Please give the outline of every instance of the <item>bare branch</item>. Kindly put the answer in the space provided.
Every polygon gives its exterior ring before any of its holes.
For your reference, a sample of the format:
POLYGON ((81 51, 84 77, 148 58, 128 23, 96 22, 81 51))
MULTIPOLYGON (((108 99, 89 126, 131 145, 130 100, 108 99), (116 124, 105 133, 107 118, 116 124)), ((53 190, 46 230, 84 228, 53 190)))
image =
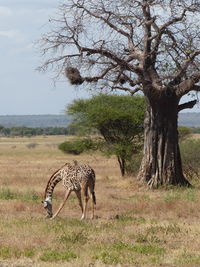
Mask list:
POLYGON ((170 20, 162 25, 160 28, 160 31, 162 31, 166 29, 171 25, 183 20, 186 14, 187 9, 185 9, 181 12, 183 13, 178 17, 175 17, 170 20))
POLYGON ((109 17, 105 18, 101 16, 96 13, 92 12, 89 10, 84 6, 83 5, 77 4, 77 7, 82 9, 87 12, 87 13, 93 17, 94 17, 102 21, 110 27, 119 33, 125 36, 129 39, 130 38, 130 34, 126 32, 110 22, 109 19, 112 13, 107 11, 104 8, 104 12, 108 14, 108 16, 109 17))
POLYGON ((122 87, 118 86, 111 86, 111 90, 120 90, 128 92, 132 95, 133 95, 138 92, 141 91, 141 87, 140 89, 139 87, 134 89, 129 89, 131 88, 120 86, 122 87))
POLYGON ((178 108, 178 112, 185 109, 190 108, 190 109, 194 107, 194 106, 197 102, 197 100, 192 100, 194 101, 190 101, 179 105, 178 108))
POLYGON ((136 90, 135 88, 140 87, 146 95, 151 90, 157 93, 163 90, 167 86, 171 87, 179 97, 192 90, 200 91, 198 87, 200 63, 200 43, 199 39, 200 33, 200 24, 197 17, 200 11, 200 4, 192 0, 185 1, 176 0, 172 1, 150 0, 139 0, 129 1, 119 0, 115 1, 103 0, 96 1, 90 0, 69 0, 60 6, 61 17, 50 21, 56 26, 42 39, 45 46, 43 51, 45 55, 52 57, 45 62, 43 66, 46 70, 48 66, 58 72, 63 73, 64 68, 78 68, 81 79, 77 80, 78 84, 85 82, 95 82, 99 88, 103 88, 104 82, 116 89, 127 91, 136 90), (195 16, 188 18, 189 13, 195 16), (49 53, 55 53, 54 57, 49 53), (170 1, 169 5, 165 4, 170 1))
MULTIPOLYGON (((155 65, 156 60, 159 46, 161 41, 162 37, 163 34, 168 33, 170 36, 170 32, 168 28, 168 27, 184 19, 186 11, 186 9, 184 9, 181 15, 182 16, 176 17, 168 21, 161 26, 159 28, 155 22, 154 20, 152 24, 152 25, 154 29, 157 33, 149 38, 149 42, 153 40, 155 40, 151 53, 152 55, 152 64, 155 65)), ((175 37, 171 34, 170 38, 174 38, 175 37)))
POLYGON ((96 82, 101 79, 102 79, 107 75, 105 74, 109 74, 107 73, 115 68, 115 66, 110 66, 112 67, 109 67, 103 71, 100 75, 91 77, 92 76, 88 77, 84 77, 83 80, 87 82, 96 82))
POLYGON ((134 72, 138 74, 141 74, 141 68, 140 70, 139 66, 135 66, 131 64, 130 64, 125 60, 124 60, 113 53, 110 52, 110 51, 102 49, 94 49, 86 47, 80 47, 80 51, 82 52, 86 52, 90 55, 95 54, 99 54, 112 60, 121 66, 122 69, 134 72))
MULTIPOLYGON (((191 64, 195 58, 196 56, 200 54, 200 50, 198 50, 190 54, 183 64, 181 64, 183 65, 178 67, 180 67, 180 71, 176 74, 174 78, 170 83, 172 85, 176 85, 180 83, 182 77, 185 75, 186 71, 191 64)), ((194 75, 193 78, 194 80, 194 75)))
POLYGON ((198 83, 200 79, 200 71, 196 72, 193 76, 192 74, 191 78, 183 81, 177 86, 176 87, 176 94, 179 98, 180 97, 186 94, 191 91, 200 91, 200 86, 197 84, 195 83, 198 83))

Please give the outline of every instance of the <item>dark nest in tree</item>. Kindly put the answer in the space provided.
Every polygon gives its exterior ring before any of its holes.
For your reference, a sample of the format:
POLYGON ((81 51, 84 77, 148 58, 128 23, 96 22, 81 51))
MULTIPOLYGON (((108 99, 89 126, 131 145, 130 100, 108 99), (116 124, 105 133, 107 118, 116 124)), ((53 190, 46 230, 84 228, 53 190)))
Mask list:
POLYGON ((118 79, 118 80, 120 83, 120 84, 124 85, 123 84, 127 82, 127 80, 125 76, 121 75, 120 76, 118 79))
POLYGON ((66 76, 69 80, 72 85, 79 85, 83 83, 83 80, 78 69, 73 67, 68 67, 66 68, 65 69, 65 74, 66 76))

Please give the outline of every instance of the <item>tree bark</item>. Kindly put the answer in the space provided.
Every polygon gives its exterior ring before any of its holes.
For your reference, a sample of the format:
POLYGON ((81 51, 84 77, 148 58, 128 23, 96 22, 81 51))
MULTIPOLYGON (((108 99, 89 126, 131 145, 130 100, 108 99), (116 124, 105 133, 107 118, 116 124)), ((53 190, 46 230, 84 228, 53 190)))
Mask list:
POLYGON ((124 177, 126 173, 126 161, 123 157, 117 156, 117 158, 119 165, 122 177, 124 177))
POLYGON ((147 104, 147 107, 144 124, 144 154, 138 176, 138 179, 147 183, 150 188, 156 188, 160 185, 178 185, 189 186, 190 184, 185 178, 182 170, 182 166, 178 140, 177 122, 178 120, 178 106, 179 98, 169 89, 157 96, 145 96, 147 104))

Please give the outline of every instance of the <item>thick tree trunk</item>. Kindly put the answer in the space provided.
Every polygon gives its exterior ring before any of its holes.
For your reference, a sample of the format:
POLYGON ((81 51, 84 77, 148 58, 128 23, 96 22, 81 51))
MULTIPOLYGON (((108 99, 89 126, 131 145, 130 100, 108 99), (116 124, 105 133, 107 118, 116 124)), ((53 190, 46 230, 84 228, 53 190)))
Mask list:
POLYGON ((175 95, 170 92, 166 92, 158 96, 153 99, 146 96, 147 108, 144 125, 145 130, 144 133, 144 154, 140 169, 138 176, 138 179, 143 181, 147 183, 151 188, 155 188, 161 185, 181 185, 188 186, 190 185, 183 175, 180 152, 178 142, 177 119, 178 121, 178 99, 175 95))

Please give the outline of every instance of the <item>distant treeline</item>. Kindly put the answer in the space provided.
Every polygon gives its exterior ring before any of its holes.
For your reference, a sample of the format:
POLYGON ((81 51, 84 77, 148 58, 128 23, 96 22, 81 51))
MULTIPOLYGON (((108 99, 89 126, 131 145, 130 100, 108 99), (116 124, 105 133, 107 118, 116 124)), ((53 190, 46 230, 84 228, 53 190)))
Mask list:
POLYGON ((199 135, 200 131, 200 127, 192 127, 194 128, 190 128, 192 129, 192 133, 198 133, 199 135))
POLYGON ((70 116, 63 114, 59 114, 61 115, 0 115, 0 125, 9 128, 18 126, 21 127, 39 128, 54 127, 66 127, 71 121, 71 120, 70 116))
MULTIPOLYGON (((18 136, 22 137, 24 136, 28 137, 42 135, 75 135, 77 134, 77 130, 76 127, 70 127, 70 125, 67 127, 39 127, 35 128, 20 126, 10 127, 8 128, 1 125, 0 126, 0 136, 3 137, 3 136, 8 137, 13 137, 18 136)), ((185 133, 189 134, 190 133, 200 133, 200 127, 191 127, 179 126, 179 132, 181 135, 185 133)))
POLYGON ((200 114, 199 112, 197 113, 179 113, 178 118, 178 122, 179 126, 184 126, 193 128, 193 127, 197 128, 195 127, 200 127, 200 114))
POLYGON ((66 127, 50 127, 40 128, 22 127, 20 126, 7 128, 0 125, 0 136, 12 137, 17 136, 24 137, 22 136, 32 137, 30 136, 45 135, 64 135, 71 134, 66 127))

